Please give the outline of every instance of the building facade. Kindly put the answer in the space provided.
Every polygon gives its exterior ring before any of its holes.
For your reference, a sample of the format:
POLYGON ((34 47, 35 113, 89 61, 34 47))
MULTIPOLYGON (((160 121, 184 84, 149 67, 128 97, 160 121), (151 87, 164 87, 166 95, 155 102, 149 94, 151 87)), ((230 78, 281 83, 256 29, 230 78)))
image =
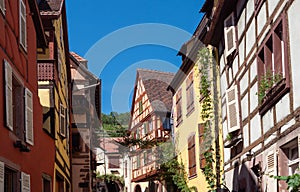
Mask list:
POLYGON ((224 141, 225 181, 229 189, 233 191, 288 191, 286 182, 273 179, 268 175, 279 175, 284 176, 294 174, 299 168, 300 153, 299 140, 300 136, 299 119, 299 109, 300 103, 299 98, 300 90, 298 84, 300 83, 296 73, 299 69, 298 61, 300 39, 298 33, 300 28, 298 11, 300 7, 300 2, 291 0, 284 1, 274 0, 263 0, 249 1, 244 0, 240 1, 216 1, 212 3, 206 2, 206 7, 202 10, 205 14, 213 19, 210 24, 204 42, 218 48, 218 63, 220 67, 221 84, 222 122, 224 141))
POLYGON ((39 95, 41 103, 43 107, 43 127, 48 134, 52 136, 55 142, 54 148, 55 152, 54 159, 54 167, 53 172, 54 176, 53 181, 53 192, 71 191, 71 165, 70 136, 70 119, 71 89, 71 77, 69 57, 68 35, 66 19, 66 12, 65 1, 61 0, 41 0, 39 3, 39 9, 48 42, 48 47, 44 50, 38 50, 38 75, 39 95))
MULTIPOLYGON (((138 69, 137 73, 131 110, 131 116, 129 128, 132 138, 137 139, 146 140, 154 142, 165 142, 171 139, 171 122, 170 122, 172 103, 172 93, 166 90, 175 74, 143 69, 138 69)), ((127 166, 127 173, 131 175, 131 186, 124 186, 136 192, 148 190, 153 191, 163 192, 167 190, 168 186, 165 181, 160 182, 157 178, 160 164, 158 155, 155 147, 148 147, 144 149, 137 145, 134 145, 130 150, 129 157, 130 155, 131 166, 127 166)))
POLYGON ((72 128, 72 177, 73 191, 83 192, 92 190, 95 184, 96 160, 95 145, 98 140, 95 130, 100 127, 100 115, 101 111, 100 98, 101 83, 99 78, 98 78, 89 71, 88 72, 87 60, 86 60, 72 51, 70 54, 71 75, 72 81, 72 128))
POLYGON ((219 96, 218 87, 219 78, 215 74, 219 69, 213 67, 214 60, 213 53, 214 50, 210 47, 206 47, 201 41, 206 32, 208 22, 208 18, 204 16, 195 31, 191 39, 182 46, 178 55, 182 56, 182 64, 171 83, 169 88, 173 93, 173 106, 174 128, 174 138, 178 160, 183 163, 187 176, 187 183, 189 187, 196 187, 198 191, 208 191, 208 185, 203 172, 206 165, 206 159, 204 154, 209 151, 213 153, 212 157, 215 163, 212 164, 211 170, 216 176, 215 185, 220 188, 222 167, 222 140, 221 133, 219 116, 221 113, 221 106, 216 102, 210 102, 209 117, 204 118, 203 106, 205 101, 204 95, 199 91, 203 88, 201 83, 204 69, 203 66, 207 66, 207 75, 206 79, 208 83, 207 88, 208 92, 207 97, 212 101, 219 96), (206 61, 202 60, 200 54, 204 49, 209 56, 206 61))
POLYGON ((0 191, 30 191, 34 190, 39 191, 52 191, 51 185, 53 178, 53 165, 54 149, 48 147, 54 145, 54 140, 47 134, 43 131, 42 110, 38 96, 37 71, 37 64, 36 60, 37 54, 37 48, 44 50, 47 43, 44 32, 36 1, 26 0, 11 1, 3 0, 0 3, 0 48, 0 59, 1 63, 0 70, 0 84, 1 88, 0 101, 0 141, 1 145, 0 156, 0 191))

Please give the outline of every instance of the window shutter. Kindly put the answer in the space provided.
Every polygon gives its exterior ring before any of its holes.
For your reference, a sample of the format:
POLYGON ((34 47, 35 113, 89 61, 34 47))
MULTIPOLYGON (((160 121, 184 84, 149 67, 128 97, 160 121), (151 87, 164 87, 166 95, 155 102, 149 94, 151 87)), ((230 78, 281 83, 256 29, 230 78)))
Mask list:
POLYGON ((5 0, 0 0, 0 10, 1 10, 4 15, 5 13, 5 0))
POLYGON ((12 69, 10 65, 7 61, 4 61, 5 69, 5 81, 6 105, 6 123, 7 127, 11 130, 13 130, 13 106, 12 89, 12 69))
MULTIPOLYGON (((276 175, 276 166, 277 168, 276 159, 276 153, 274 151, 270 151, 267 156, 267 165, 266 163, 267 169, 267 174, 270 175, 276 175)), ((277 192, 277 180, 268 176, 266 178, 267 182, 266 185, 267 191, 277 192)))
POLYGON ((19 25, 20 30, 19 32, 20 44, 24 47, 22 48, 27 49, 26 34, 26 6, 23 1, 24 0, 20 0, 19 13, 20 17, 19 22, 20 22, 19 25))
POLYGON ((238 96, 237 87, 238 86, 234 85, 226 91, 227 108, 228 126, 228 131, 229 133, 237 130, 240 129, 240 122, 238 102, 238 96))
POLYGON ((4 191, 4 183, 5 171, 5 167, 4 163, 0 161, 0 191, 4 191))
POLYGON ((30 90, 26 88, 25 91, 25 122, 26 138, 26 142, 32 145, 34 144, 34 140, 33 123, 33 98, 32 94, 30 90))
POLYGON ((30 175, 23 172, 21 174, 21 192, 29 192, 31 191, 30 186, 30 175))
POLYGON ((282 67, 283 69, 282 62, 282 50, 283 52, 281 44, 282 43, 281 41, 281 37, 276 32, 276 30, 273 35, 273 49, 274 55, 273 53, 274 59, 274 64, 275 72, 278 74, 279 73, 283 75, 282 72, 283 72, 282 67))
POLYGON ((224 27, 225 45, 225 51, 226 57, 233 53, 236 49, 236 31, 234 20, 234 12, 233 12, 225 19, 224 23, 224 27))

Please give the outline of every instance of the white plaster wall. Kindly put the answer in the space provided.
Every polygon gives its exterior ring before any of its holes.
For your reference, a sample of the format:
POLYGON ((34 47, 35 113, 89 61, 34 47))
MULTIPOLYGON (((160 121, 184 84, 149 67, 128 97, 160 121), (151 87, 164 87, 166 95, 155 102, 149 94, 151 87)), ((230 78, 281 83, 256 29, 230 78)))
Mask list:
POLYGON ((224 53, 220 58, 220 72, 221 74, 224 69, 225 65, 224 57, 224 53))
POLYGON ((257 140, 257 139, 261 137, 261 128, 260 117, 259 115, 256 115, 251 119, 250 124, 250 143, 252 143, 257 140))
POLYGON ((222 73, 221 80, 221 94, 222 98, 226 93, 227 83, 226 77, 226 73, 224 73, 223 75, 222 73))
MULTIPOLYGON (((251 82, 256 78, 257 74, 257 60, 255 59, 251 65, 250 68, 250 82, 251 82)), ((255 86, 257 86, 256 84, 255 86)))
POLYGON ((257 84, 254 84, 250 89, 250 113, 253 112, 254 108, 255 110, 258 105, 258 98, 257 94, 258 90, 257 84))
POLYGON ((226 162, 230 160, 230 155, 231 153, 230 148, 224 148, 224 161, 226 162))
POLYGON ((244 148, 248 147, 249 145, 249 127, 247 123, 243 128, 243 136, 244 148))
POLYGON ((241 65, 242 65, 244 61, 245 57, 245 46, 244 48, 245 44, 245 38, 243 38, 240 43, 238 47, 239 51, 240 66, 241 65))
POLYGON ((265 133, 271 128, 274 126, 273 110, 274 109, 271 109, 265 113, 262 119, 263 123, 263 132, 265 133))
POLYGON ((294 104, 294 109, 298 108, 300 105, 300 85, 299 87, 300 81, 299 75, 300 67, 299 63, 300 47, 300 37, 299 33, 300 29, 299 15, 300 5, 300 1, 298 0, 296 2, 295 0, 288 11, 289 25, 290 50, 291 60, 291 67, 292 75, 294 104))
POLYGON ((223 128, 222 126, 223 133, 223 137, 225 140, 228 133, 227 120, 225 120, 222 124, 223 128))
POLYGON ((238 70, 239 66, 238 65, 238 57, 235 57, 235 58, 232 65, 233 75, 235 77, 236 77, 238 70))
POLYGON ((243 31, 244 31, 245 27, 245 14, 246 10, 244 9, 237 23, 238 31, 238 39, 240 39, 243 31))
POLYGON ((282 126, 280 132, 282 133, 293 125, 294 125, 296 121, 293 119, 292 118, 289 122, 282 126))
POLYGON ((232 68, 228 68, 228 78, 229 76, 228 80, 229 78, 229 83, 231 83, 233 79, 232 72, 232 68))
POLYGON ((248 78, 249 80, 248 76, 249 78, 248 74, 248 70, 243 76, 240 81, 240 92, 243 93, 244 93, 244 92, 248 87, 249 83, 248 78))
POLYGON ((263 3, 263 4, 257 16, 257 34, 260 34, 262 30, 266 23, 267 19, 267 12, 266 3, 263 3))
POLYGON ((277 5, 280 0, 268 0, 268 5, 269 15, 271 16, 274 11, 274 9, 275 9, 277 5))
POLYGON ((246 13, 247 13, 246 17, 246 21, 248 24, 249 20, 253 14, 254 12, 254 2, 255 1, 251 0, 247 2, 246 9, 247 9, 246 13))
POLYGON ((276 132, 274 133, 267 138, 265 139, 265 143, 264 144, 266 145, 271 142, 271 141, 277 137, 276 134, 276 132))
POLYGON ((254 153, 261 149, 262 148, 262 144, 258 144, 258 145, 253 148, 252 148, 251 152, 254 153))
POLYGON ((234 178, 233 177, 234 169, 231 170, 225 173, 225 184, 231 192, 232 189, 233 183, 233 181, 234 178))
POLYGON ((222 106, 222 119, 226 119, 225 118, 227 114, 227 112, 226 114, 227 110, 226 106, 227 108, 226 103, 226 97, 223 97, 222 102, 223 103, 225 104, 223 105, 222 106))
POLYGON ((277 122, 281 121, 285 117, 289 114, 290 114, 290 101, 289 94, 286 94, 276 105, 276 118, 277 122))
POLYGON ((249 113, 248 112, 248 93, 242 98, 241 102, 241 106, 242 120, 243 120, 247 117, 249 113))
MULTIPOLYGON (((246 58, 247 56, 254 45, 255 41, 256 41, 255 30, 255 22, 251 22, 251 23, 247 31, 246 36, 246 58)), ((249 2, 252 2, 253 4, 253 1, 249 1, 248 2, 249 5, 249 2)))

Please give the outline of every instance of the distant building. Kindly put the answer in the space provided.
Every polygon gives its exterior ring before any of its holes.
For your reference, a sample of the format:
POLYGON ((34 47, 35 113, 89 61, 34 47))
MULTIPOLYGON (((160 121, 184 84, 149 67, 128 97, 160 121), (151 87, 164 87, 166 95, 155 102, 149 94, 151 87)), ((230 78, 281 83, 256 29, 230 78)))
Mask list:
POLYGON ((71 75, 69 59, 69 53, 68 36, 65 0, 39 0, 39 9, 48 42, 48 47, 44 50, 38 50, 38 73, 39 95, 41 103, 43 107, 43 129, 55 140, 55 146, 49 145, 49 149, 53 147, 55 151, 54 162, 54 168, 53 170, 54 176, 52 181, 53 191, 58 192, 67 192, 71 191, 71 166, 70 137, 70 115, 71 93, 71 75))
POLYGON ((73 191, 80 192, 91 191, 95 184, 96 173, 96 156, 94 152, 95 146, 100 144, 96 143, 98 139, 96 135, 95 130, 100 127, 101 109, 101 100, 100 96, 101 86, 101 80, 88 71, 87 60, 86 60, 72 51, 69 57, 70 57, 72 88, 72 128, 71 132, 72 136, 72 177, 73 191))
MULTIPOLYGON (((144 69, 138 69, 135 82, 133 99, 131 109, 131 116, 129 128, 132 138, 144 140, 163 142, 167 141, 171 139, 171 130, 172 128, 171 123, 172 97, 172 93, 166 90, 174 76, 174 73, 169 73, 144 69)), ((130 189, 135 192, 144 191, 146 190, 164 192, 162 191, 172 190, 166 181, 161 182, 156 179, 159 173, 159 158, 156 154, 155 147, 150 147, 146 149, 143 149, 136 145, 131 147, 129 153, 130 161, 131 162, 126 161, 127 167, 126 173, 131 174, 131 183, 125 183, 125 188, 130 189), (128 166, 129 162, 132 166, 128 166)))
POLYGON ((37 49, 41 50, 45 50, 47 43, 36 0, 27 0, 2 1, 0 3, 0 93, 0 143, 1 147, 0 154, 0 192, 25 191, 51 191, 51 184, 53 180, 54 154, 54 139, 43 130, 43 123, 42 108, 38 97, 37 70, 37 49))

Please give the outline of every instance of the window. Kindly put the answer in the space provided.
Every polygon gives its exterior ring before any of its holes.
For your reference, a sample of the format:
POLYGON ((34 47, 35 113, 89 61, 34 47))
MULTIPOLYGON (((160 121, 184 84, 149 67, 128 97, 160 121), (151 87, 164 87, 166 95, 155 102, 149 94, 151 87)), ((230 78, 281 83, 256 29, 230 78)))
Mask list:
POLYGON ((260 105, 260 114, 263 114, 274 105, 277 101, 281 99, 283 95, 287 93, 289 89, 289 73, 287 53, 287 45, 286 38, 287 40, 286 24, 285 15, 284 14, 274 27, 270 31, 260 48, 257 55, 258 85, 258 93, 260 105))
POLYGON ((64 181, 63 177, 57 174, 56 175, 56 187, 55 185, 56 190, 54 191, 60 192, 64 192, 64 181))
POLYGON ((284 145, 281 149, 284 153, 283 156, 284 154, 285 158, 280 158, 281 161, 281 159, 285 159, 287 160, 287 164, 288 168, 287 173, 290 175, 294 174, 299 167, 300 163, 299 152, 300 138, 300 134, 299 137, 284 145))
POLYGON ((51 177, 47 175, 45 175, 45 177, 44 175, 42 179, 43 183, 43 191, 41 192, 51 192, 51 177))
POLYGON ((141 167, 140 159, 140 155, 137 155, 136 158, 137 158, 136 161, 137 159, 136 163, 137 167, 136 166, 137 169, 141 167))
POLYGON ((19 37, 20 43, 25 50, 27 50, 27 42, 26 37, 27 39, 26 30, 26 6, 24 2, 22 1, 24 0, 20 0, 19 7, 19 37))
POLYGON ((5 13, 5 0, 0 0, 0 10, 4 15, 5 13))
POLYGON ((153 128, 153 122, 151 118, 148 122, 149 126, 149 132, 152 132, 153 128))
POLYGON ((187 104, 187 115, 188 115, 193 111, 194 107, 194 95, 193 78, 193 72, 191 72, 186 81, 186 88, 187 104))
POLYGON ((194 134, 188 138, 188 153, 189 165, 188 163, 189 169, 189 177, 192 177, 196 175, 196 162, 195 145, 195 134, 194 134))
POLYGON ((127 159, 124 163, 124 177, 127 178, 127 177, 128 172, 127 174, 128 169, 127 171, 128 167, 127 159))
POLYGON ((227 59, 227 61, 233 59, 231 58, 229 59, 228 57, 233 55, 235 53, 236 47, 236 32, 235 21, 234 12, 232 12, 224 21, 224 27, 225 51, 225 55, 227 59))
POLYGON ((164 130, 171 130, 172 125, 171 127, 171 121, 170 117, 162 117, 163 126, 164 130))
POLYGON ((108 168, 120 168, 120 166, 119 157, 117 156, 109 156, 108 159, 109 163, 108 168))
MULTIPOLYGON (((204 144, 204 128, 205 128, 203 124, 198 124, 199 141, 199 146, 203 146, 204 144)), ((204 155, 205 151, 201 149, 203 149, 202 147, 200 150, 200 168, 203 169, 204 169, 204 168, 206 164, 206 160, 204 155)))
POLYGON ((143 112, 143 105, 142 101, 139 101, 139 114, 142 114, 143 112))
POLYGON ((18 182, 17 179, 17 172, 13 170, 6 167, 4 169, 4 190, 2 191, 7 192, 15 192, 17 189, 18 184, 16 183, 18 182))
POLYGON ((143 165, 147 165, 148 161, 148 158, 147 151, 144 151, 143 154, 143 165))
POLYGON ((21 82, 17 76, 14 72, 10 64, 6 61, 4 62, 5 70, 5 86, 6 120, 6 126, 15 133, 15 134, 19 139, 24 140, 29 144, 33 145, 34 141, 33 128, 33 96, 30 90, 26 88, 24 88, 21 82))
POLYGON ((60 104, 60 115, 59 113, 60 117, 60 134, 65 137, 66 135, 66 110, 62 104, 60 104))
POLYGON ((144 122, 143 125, 143 129, 142 130, 143 134, 141 135, 145 136, 148 132, 149 128, 149 126, 148 122, 144 122))
POLYGON ((176 125, 178 126, 182 121, 182 99, 181 90, 179 90, 176 95, 175 97, 176 99, 176 125))

